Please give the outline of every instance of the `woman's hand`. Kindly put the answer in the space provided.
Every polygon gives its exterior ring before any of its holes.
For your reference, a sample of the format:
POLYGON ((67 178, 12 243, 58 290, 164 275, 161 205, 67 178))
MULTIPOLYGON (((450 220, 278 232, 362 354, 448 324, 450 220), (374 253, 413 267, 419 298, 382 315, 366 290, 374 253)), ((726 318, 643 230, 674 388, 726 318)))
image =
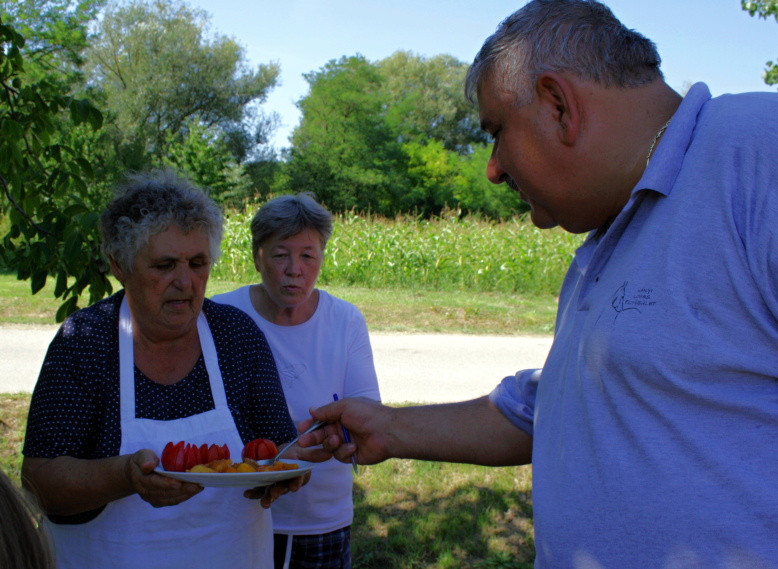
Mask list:
POLYGON ((250 489, 244 492, 244 496, 250 499, 259 499, 261 507, 268 509, 274 501, 284 494, 297 491, 310 481, 311 472, 309 471, 302 475, 294 478, 281 481, 269 486, 250 489))
POLYGON ((187 500, 202 491, 203 487, 199 485, 174 479, 154 472, 159 463, 159 459, 154 452, 148 449, 143 449, 127 456, 127 461, 125 469, 125 475, 137 494, 145 501, 155 507, 163 507, 176 505, 187 500))

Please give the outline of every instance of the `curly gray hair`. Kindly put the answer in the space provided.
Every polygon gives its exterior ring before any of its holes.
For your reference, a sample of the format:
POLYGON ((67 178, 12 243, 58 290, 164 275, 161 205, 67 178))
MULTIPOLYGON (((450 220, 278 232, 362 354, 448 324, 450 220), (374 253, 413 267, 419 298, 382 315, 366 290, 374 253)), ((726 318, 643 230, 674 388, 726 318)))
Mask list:
POLYGON ((117 187, 115 197, 107 206, 100 219, 100 228, 102 239, 102 251, 106 258, 114 260, 124 272, 131 272, 135 256, 149 241, 150 237, 166 230, 174 224, 186 233, 198 227, 205 229, 209 233, 211 262, 215 262, 220 254, 220 246, 223 233, 223 215, 216 203, 201 190, 169 170, 156 170, 150 172, 130 175, 125 182, 117 187))
POLYGON ((494 34, 487 38, 468 71, 465 84, 465 92, 468 99, 477 105, 477 91, 486 77, 498 77, 502 87, 516 94, 515 103, 520 106, 533 100, 534 81, 545 71, 567 71, 605 86, 634 87, 646 84, 663 77, 659 68, 661 60, 654 43, 635 31, 627 28, 618 20, 607 6, 595 0, 533 0, 501 22, 494 34))

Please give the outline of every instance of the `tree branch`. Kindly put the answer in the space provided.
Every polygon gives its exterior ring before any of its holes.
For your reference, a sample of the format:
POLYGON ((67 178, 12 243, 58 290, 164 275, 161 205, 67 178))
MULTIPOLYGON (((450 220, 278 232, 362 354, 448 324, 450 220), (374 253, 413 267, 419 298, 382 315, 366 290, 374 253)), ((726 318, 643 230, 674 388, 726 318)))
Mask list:
POLYGON ((33 226, 40 232, 46 235, 51 235, 51 232, 43 228, 34 221, 25 211, 16 200, 11 193, 5 178, 0 173, 0 185, 2 185, 4 194, 5 194, 9 201, 18 212, 33 226))

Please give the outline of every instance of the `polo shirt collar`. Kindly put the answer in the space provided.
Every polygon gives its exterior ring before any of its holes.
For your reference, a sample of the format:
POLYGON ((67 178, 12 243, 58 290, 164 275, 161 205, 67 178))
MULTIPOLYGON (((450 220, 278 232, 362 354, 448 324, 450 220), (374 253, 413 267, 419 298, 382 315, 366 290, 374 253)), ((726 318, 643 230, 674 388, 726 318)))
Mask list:
POLYGON ((703 83, 696 83, 689 90, 676 111, 656 150, 638 183, 632 191, 633 196, 641 190, 652 190, 665 196, 669 195, 682 166, 686 152, 692 141, 698 117, 703 107, 711 98, 711 94, 707 86, 703 83))

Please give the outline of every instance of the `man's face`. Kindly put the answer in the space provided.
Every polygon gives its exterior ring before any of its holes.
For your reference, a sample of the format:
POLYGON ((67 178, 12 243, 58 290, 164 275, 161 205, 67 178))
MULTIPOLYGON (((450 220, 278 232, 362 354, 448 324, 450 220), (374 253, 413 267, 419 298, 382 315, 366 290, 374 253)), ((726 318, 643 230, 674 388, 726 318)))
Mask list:
POLYGON ((531 207, 531 217, 534 224, 541 228, 552 228, 560 223, 556 217, 562 196, 555 186, 557 175, 552 153, 554 149, 553 133, 548 130, 554 126, 545 124, 541 106, 537 98, 527 104, 515 107, 514 96, 499 87, 499 82, 488 80, 481 85, 478 96, 480 118, 482 127, 494 140, 491 156, 486 171, 487 178, 495 184, 506 183, 520 195, 531 207))
POLYGON ((566 93, 562 83, 567 80, 559 76, 538 80, 532 101, 520 106, 515 105, 515 95, 502 88, 499 83, 487 78, 478 91, 479 110, 482 128, 494 138, 492 153, 485 172, 492 183, 507 183, 531 206, 531 220, 538 228, 550 228, 557 225, 573 233, 585 232, 599 227, 617 213, 623 204, 608 198, 607 175, 602 172, 602 157, 593 148, 591 140, 580 135, 570 137, 570 126, 580 127, 567 105, 580 103, 570 99, 570 89, 566 93))

